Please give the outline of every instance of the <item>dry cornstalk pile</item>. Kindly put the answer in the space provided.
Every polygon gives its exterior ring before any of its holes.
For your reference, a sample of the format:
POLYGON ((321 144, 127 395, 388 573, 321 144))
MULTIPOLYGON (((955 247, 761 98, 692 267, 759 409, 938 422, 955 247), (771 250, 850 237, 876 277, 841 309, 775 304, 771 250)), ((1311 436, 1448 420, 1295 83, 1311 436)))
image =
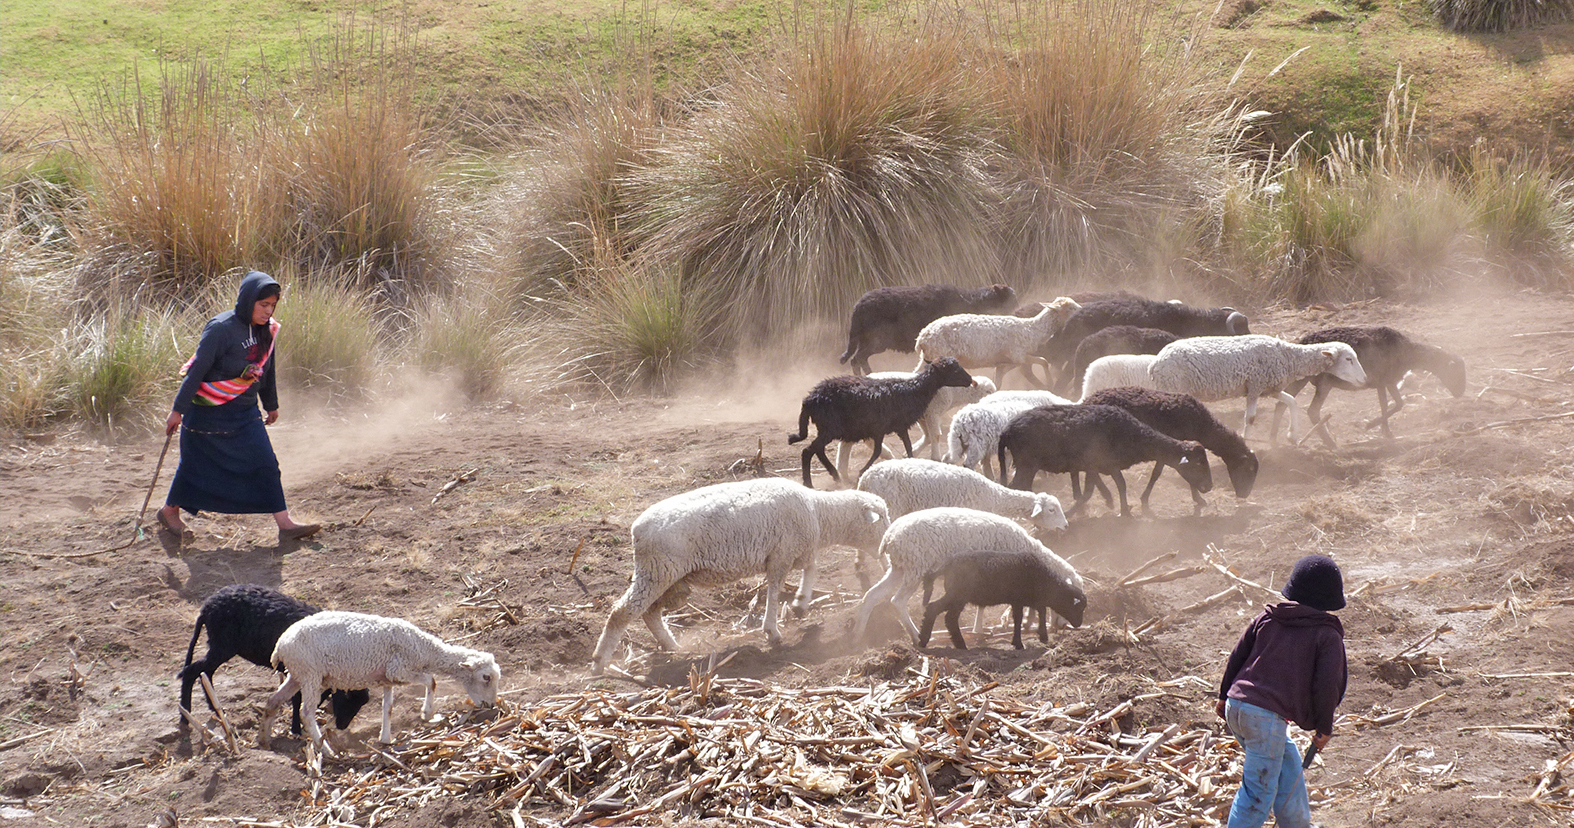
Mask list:
MULTIPOLYGON (((1117 723, 1143 700, 1169 694, 1162 689, 1099 712, 1085 704, 1028 706, 989 694, 997 687, 950 674, 926 659, 903 680, 860 686, 786 688, 751 679, 693 675, 687 687, 558 695, 530 706, 511 707, 485 722, 469 715, 456 724, 429 727, 386 754, 379 768, 359 766, 316 781, 317 824, 377 825, 394 811, 453 795, 485 796, 518 825, 545 823, 529 814, 551 814, 553 824, 650 824, 682 817, 712 817, 759 825, 948 824, 961 825, 1080 824, 1121 813, 1135 826, 1222 825, 1239 778, 1239 748, 1207 729, 1120 733, 1117 723)), ((1189 677, 1163 686, 1202 682, 1189 677)))

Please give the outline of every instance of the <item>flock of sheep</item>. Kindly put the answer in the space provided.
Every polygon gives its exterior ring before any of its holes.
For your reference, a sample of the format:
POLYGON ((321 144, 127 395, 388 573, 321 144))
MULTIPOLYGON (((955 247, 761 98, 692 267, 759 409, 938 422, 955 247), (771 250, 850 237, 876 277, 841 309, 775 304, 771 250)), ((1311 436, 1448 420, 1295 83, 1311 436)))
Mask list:
POLYGON ((590 670, 599 675, 612 663, 629 623, 641 617, 662 649, 678 648, 661 615, 684 601, 690 589, 765 574, 765 631, 772 645, 779 642, 779 603, 789 572, 804 571, 793 607, 802 612, 811 597, 819 553, 830 546, 853 546, 865 595, 852 631, 861 640, 873 610, 888 602, 917 645, 926 646, 937 617, 943 613, 955 647, 966 647, 957 620, 963 606, 1011 605, 1018 649, 1025 610, 1038 610, 1040 639, 1047 639, 1047 611, 1079 626, 1088 600, 1078 573, 1038 539, 1084 508, 1096 488, 1114 505, 1100 476, 1114 478, 1123 515, 1130 516, 1123 470, 1148 460, 1156 464, 1140 500, 1145 508, 1162 468, 1174 468, 1190 487, 1197 512, 1213 484, 1208 451, 1222 458, 1237 498, 1250 495, 1260 464, 1243 437, 1264 397, 1277 403, 1270 441, 1276 441, 1280 413, 1289 408, 1291 439, 1303 439, 1331 388, 1378 388, 1382 429, 1402 402, 1396 385, 1409 370, 1433 372, 1456 396, 1464 391, 1465 367, 1459 358, 1386 327, 1341 327, 1311 333, 1296 343, 1250 332, 1247 316, 1232 308, 1205 308, 1151 300, 1125 292, 1076 294, 1016 308, 1016 292, 1002 284, 971 290, 929 285, 871 290, 854 305, 843 361, 859 372, 821 380, 805 396, 791 444, 812 438, 802 452, 802 485, 775 478, 724 483, 689 491, 650 506, 632 525, 634 572, 629 589, 615 602, 595 649, 590 670), (919 363, 911 373, 870 374, 868 357, 888 350, 918 353, 919 363), (1037 473, 1070 473, 1075 504, 1065 513, 1058 498, 1033 490, 1037 473), (1202 403, 1246 397, 1245 419, 1238 433, 1221 423, 1202 403), (812 465, 817 458, 832 480, 855 488, 825 491, 813 489, 812 465), (851 446, 868 442, 871 456, 856 477, 847 472, 851 446), (1298 411, 1294 394, 1310 382, 1318 387, 1309 417, 1298 411), (908 612, 908 601, 923 586, 925 614, 921 629, 908 612), (877 463, 894 433, 909 457, 877 463), (1000 390, 1007 375, 1018 370, 1036 390, 1000 390), (931 602, 934 581, 943 579, 947 594, 931 602), (924 440, 915 448, 909 430, 920 425, 924 440), (994 368, 994 382, 968 372, 994 368), (826 451, 839 442, 836 464, 826 451), (886 570, 871 587, 875 566, 886 570), (931 460, 912 456, 927 447, 931 460))
MULTIPOLYGON (((875 289, 855 303, 843 361, 859 373, 821 380, 804 399, 792 444, 816 435, 802 451, 802 484, 776 477, 723 483, 685 492, 651 505, 632 523, 633 573, 629 587, 613 605, 593 654, 590 672, 600 676, 616 658, 627 626, 639 616, 664 650, 680 646, 662 618, 696 587, 714 587, 759 574, 765 577, 764 631, 772 645, 780 643, 779 606, 789 573, 803 572, 792 607, 802 614, 813 597, 818 555, 832 545, 855 548, 864 595, 851 633, 861 641, 873 611, 888 602, 917 645, 926 647, 936 619, 943 614, 954 646, 966 648, 957 618, 965 605, 988 606, 1010 605, 1018 649, 1026 609, 1038 611, 1040 639, 1046 641, 1049 611, 1077 627, 1088 603, 1081 576, 1039 538, 1064 529, 1097 488, 1114 507, 1101 476, 1114 478, 1123 516, 1131 514, 1122 471, 1146 460, 1155 464, 1141 502, 1145 510, 1161 470, 1173 467, 1190 487, 1195 511, 1213 486, 1208 451, 1222 458, 1237 498, 1250 495, 1260 464, 1243 437, 1261 397, 1277 403, 1269 440, 1276 441, 1280 415, 1289 408, 1291 437, 1299 441, 1311 425, 1332 445, 1319 411, 1330 389, 1376 388, 1380 415, 1367 424, 1392 437, 1388 421, 1404 404, 1397 385, 1410 370, 1434 373, 1456 397, 1465 391, 1465 365, 1460 358, 1386 327, 1339 327, 1316 331, 1294 342, 1250 332, 1247 316, 1231 308, 1202 308, 1119 293, 1084 293, 1016 307, 1016 293, 1002 284, 974 290, 928 285, 875 289), (1033 489, 1037 473, 1070 473, 1075 504, 1066 513, 1057 497, 1033 489), (915 371, 870 374, 868 357, 889 350, 919 353, 915 371), (1239 432, 1224 425, 1202 403, 1245 396, 1246 417, 1239 432), (832 480, 856 487, 815 490, 810 468, 817 457, 832 480), (850 449, 867 441, 871 458, 855 477, 847 473, 850 449), (879 462, 890 434, 898 436, 909 457, 879 462), (1297 410, 1294 396, 1309 382, 1317 389, 1306 415, 1297 410), (1003 379, 1015 369, 1037 389, 1003 390, 1003 379), (914 623, 907 604, 923 587, 924 623, 914 623), (934 581, 945 583, 944 597, 930 601, 934 581), (920 425, 923 440, 914 447, 909 431, 920 425), (995 381, 968 373, 992 367, 995 381), (825 450, 839 442, 835 465, 825 450)), ((294 697, 294 733, 301 731, 300 700, 328 701, 341 731, 369 700, 369 688, 384 689, 381 740, 391 741, 390 710, 395 684, 425 685, 424 717, 431 717, 435 675, 451 676, 477 705, 495 703, 501 673, 492 654, 449 644, 403 620, 319 609, 265 587, 228 586, 203 603, 180 677, 184 727, 195 682, 234 656, 288 672, 260 719, 258 744, 267 746, 277 709, 294 697), (193 662, 194 647, 205 628, 209 651, 193 662)), ((313 714, 304 723, 317 750, 329 752, 313 714)))

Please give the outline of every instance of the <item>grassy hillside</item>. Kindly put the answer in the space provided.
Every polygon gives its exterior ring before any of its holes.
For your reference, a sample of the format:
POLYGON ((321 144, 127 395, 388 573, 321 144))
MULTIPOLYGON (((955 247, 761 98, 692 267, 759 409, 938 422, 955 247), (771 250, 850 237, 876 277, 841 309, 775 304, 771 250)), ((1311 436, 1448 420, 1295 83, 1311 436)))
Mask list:
POLYGON ((149 419, 173 378, 164 367, 205 315, 228 304, 236 272, 264 268, 292 287, 280 317, 299 325, 289 383, 324 397, 360 396, 424 373, 445 375, 475 398, 564 384, 655 391, 751 351, 785 354, 834 325, 863 291, 885 284, 1006 282, 1033 299, 1097 284, 1238 306, 1434 296, 1492 278, 1535 289, 1569 289, 1574 211, 1558 133, 1568 97, 1555 94, 1564 49, 1545 46, 1562 27, 1471 39, 1445 33, 1415 5, 1323 7, 1306 0, 1170 8, 1142 0, 793 6, 702 0, 669 7, 478 2, 353 9, 258 3, 203 13, 175 0, 89 17, 85 6, 5 7, 12 108, 0 112, 0 425, 30 428, 67 418, 112 427, 149 419), (1514 57, 1539 41, 1534 66, 1514 57))
MULTIPOLYGON (((617 71, 648 73, 660 88, 693 87, 716 79, 733 54, 753 54, 814 15, 812 4, 714 0, 638 4, 613 0, 423 0, 402 4, 297 0, 161 0, 60 0, 48 3, 0 3, 0 83, 13 137, 38 127, 55 134, 98 84, 120 82, 134 66, 147 71, 163 58, 220 57, 236 72, 288 73, 347 16, 405 22, 423 45, 418 79, 428 100, 469 128, 490 121, 518 122, 561 99, 570 80, 617 71)), ((1211 25, 1200 26, 1162 14, 1152 36, 1201 34, 1196 44, 1225 73, 1247 60, 1238 89, 1257 106, 1277 113, 1267 127, 1281 146, 1307 130, 1324 137, 1343 131, 1367 131, 1376 123, 1396 69, 1412 76, 1420 107, 1416 130, 1450 151, 1463 150, 1480 138, 1504 153, 1516 147, 1565 153, 1574 137, 1574 23, 1500 34, 1458 35, 1440 28, 1424 1, 1202 0, 1180 7, 1182 15, 1211 25), (1291 54, 1296 57, 1270 80, 1262 77, 1291 54)), ((862 3, 855 13, 889 22, 934 13, 926 7, 899 3, 862 3)))

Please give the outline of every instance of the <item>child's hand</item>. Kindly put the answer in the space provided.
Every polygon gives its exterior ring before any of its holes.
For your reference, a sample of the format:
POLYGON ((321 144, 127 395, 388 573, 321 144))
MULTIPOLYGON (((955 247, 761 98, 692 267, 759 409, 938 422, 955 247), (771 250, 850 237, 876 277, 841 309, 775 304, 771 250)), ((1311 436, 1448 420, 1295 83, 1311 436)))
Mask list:
POLYGON ((1225 719, 1226 715, 1226 702, 1222 699, 1218 699, 1215 703, 1214 708, 1216 715, 1221 719, 1225 719))

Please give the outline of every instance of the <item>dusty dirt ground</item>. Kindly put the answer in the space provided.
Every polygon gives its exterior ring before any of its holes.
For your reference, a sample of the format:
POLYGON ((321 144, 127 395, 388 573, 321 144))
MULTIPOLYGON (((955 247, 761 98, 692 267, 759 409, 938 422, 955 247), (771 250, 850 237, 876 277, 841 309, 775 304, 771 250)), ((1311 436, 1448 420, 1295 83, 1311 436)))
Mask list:
MULTIPOLYGON (((153 534, 114 554, 90 554, 128 539, 162 439, 110 444, 77 434, 9 438, 0 454, 0 673, 0 815, 16 825, 146 826, 171 809, 185 825, 213 816, 296 822, 309 818, 300 739, 276 738, 273 751, 201 752, 175 738, 177 671, 201 600, 226 583, 265 583, 326 607, 404 616, 445 637, 497 653, 511 704, 618 682, 588 678, 586 667, 609 605, 628 583, 628 526, 644 507, 673 493, 734 477, 733 464, 762 448, 767 470, 796 478, 799 452, 784 441, 806 388, 836 368, 827 356, 763 380, 732 383, 723 395, 585 403, 558 399, 448 411, 433 403, 350 414, 287 417, 273 432, 296 514, 337 525, 298 549, 279 550, 265 516, 193 518, 196 539, 181 549, 153 534), (472 590, 488 587, 521 610, 513 625, 459 604, 472 590), (468 471, 474 476, 433 502, 449 481, 468 471)), ((1372 304, 1253 313, 1253 330, 1286 336, 1337 323, 1387 323, 1466 356, 1471 372, 1469 392, 1453 399, 1430 377, 1394 421, 1394 442, 1358 427, 1377 408, 1374 392, 1336 394, 1329 407, 1340 446, 1271 447, 1257 438, 1263 471, 1251 498, 1237 502, 1222 484, 1198 518, 1173 474, 1154 493, 1155 513, 1122 521, 1097 504, 1051 544, 1090 579, 1088 623, 1016 653, 1006 633, 964 653, 936 646, 929 655, 960 660, 1004 685, 995 693, 1108 707, 1160 680, 1191 675, 1217 683, 1224 656, 1262 599, 1234 600, 1176 620, 1135 647, 1119 644, 1118 632, 1216 593, 1228 584, 1214 573, 1124 590, 1114 585, 1142 563, 1173 550, 1180 564, 1197 563, 1210 543, 1247 579, 1279 585, 1297 556, 1320 551, 1341 561, 1353 599, 1343 613, 1352 677, 1341 713, 1370 717, 1431 701, 1407 719, 1371 728, 1343 724, 1309 781, 1335 794, 1313 817, 1325 825, 1519 826, 1567 824, 1567 812, 1527 802, 1546 763, 1569 751, 1574 607, 1551 602, 1574 596, 1573 452, 1574 300, 1512 293, 1431 306, 1372 304), (1450 625, 1409 672, 1389 660, 1445 623, 1450 625), (1469 603, 1486 609, 1439 613, 1469 603)), ((783 647, 770 649, 759 632, 735 629, 755 586, 696 593, 681 616, 686 653, 652 656, 649 632, 631 627, 623 666, 656 682, 681 682, 694 658, 737 653, 720 671, 799 686, 838 683, 879 651, 907 648, 892 617, 877 617, 871 644, 846 641, 858 589, 848 557, 832 554, 821 583, 835 593, 803 619, 785 617, 783 647)), ((216 692, 248 746, 274 675, 237 659, 217 672, 216 692)), ((1215 726, 1208 692, 1137 706, 1134 723, 1215 726)), ((481 799, 444 802, 394 824, 510 825, 481 799)), ((395 704, 396 731, 416 723, 418 693, 404 689, 395 704)), ((354 724, 352 740, 376 737, 376 704, 354 724)), ((438 710, 457 710, 464 694, 443 679, 438 710)), ((878 367, 904 367, 909 358, 885 354, 878 367)), ((1216 408, 1229 423, 1239 403, 1216 408)), ((1572 805, 1560 791, 1543 802, 1572 805)))

